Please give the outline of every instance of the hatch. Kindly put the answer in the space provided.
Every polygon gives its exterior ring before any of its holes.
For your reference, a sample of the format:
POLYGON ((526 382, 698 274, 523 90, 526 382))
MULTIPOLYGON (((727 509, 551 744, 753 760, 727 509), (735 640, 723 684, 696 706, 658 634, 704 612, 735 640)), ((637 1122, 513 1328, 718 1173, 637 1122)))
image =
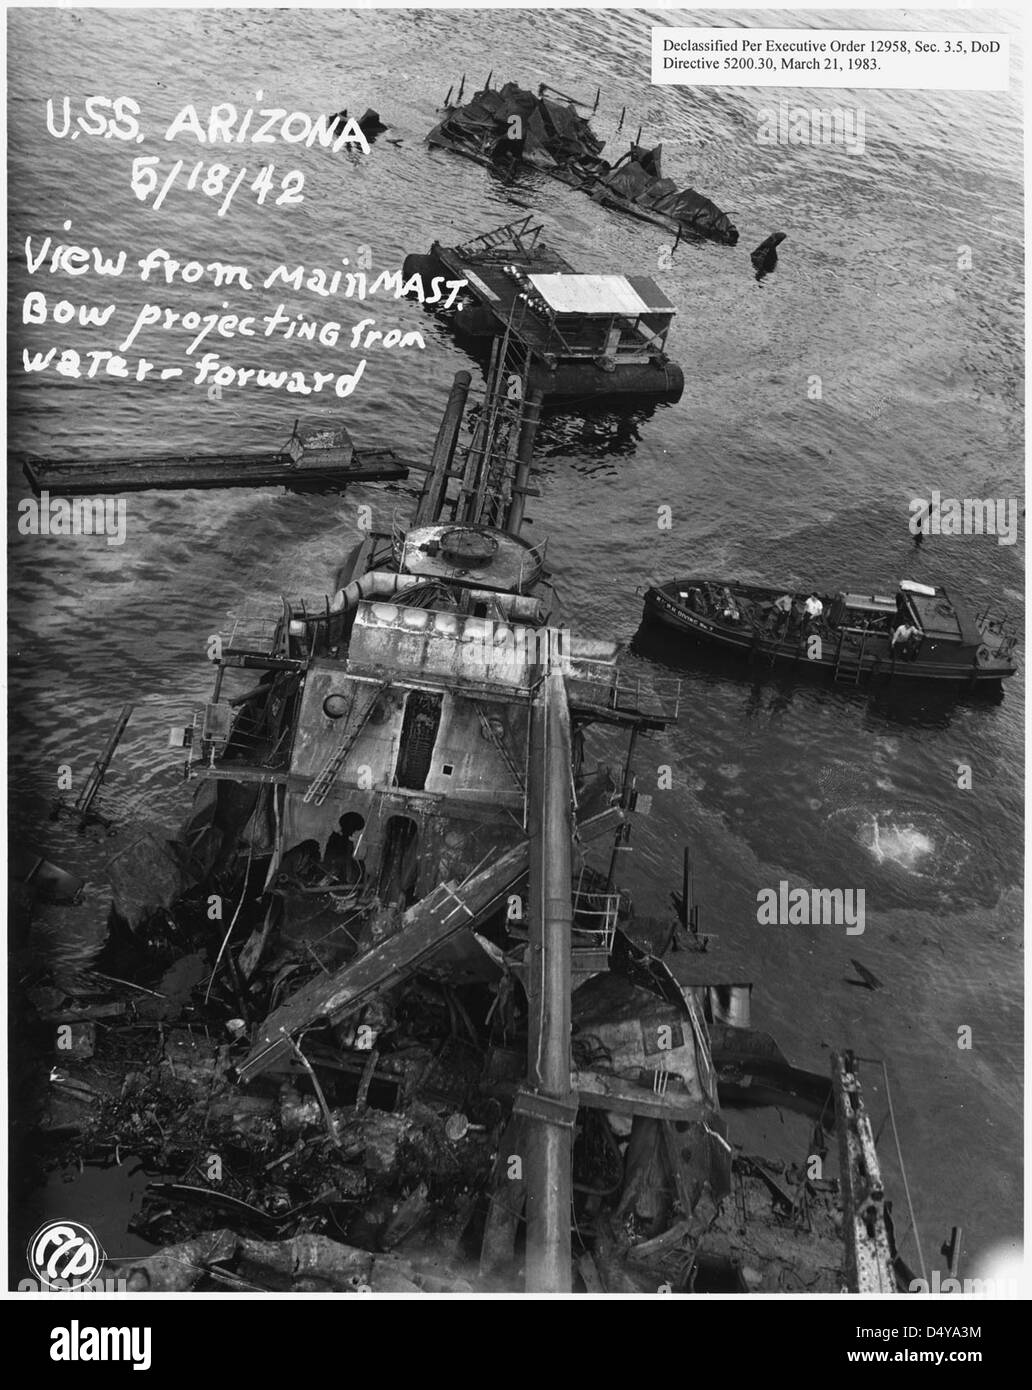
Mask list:
POLYGON ((542 555, 526 541, 513 535, 485 527, 435 524, 416 528, 408 532, 403 543, 399 567, 402 572, 428 578, 446 579, 471 587, 510 592, 522 592, 536 581, 541 572, 542 555))

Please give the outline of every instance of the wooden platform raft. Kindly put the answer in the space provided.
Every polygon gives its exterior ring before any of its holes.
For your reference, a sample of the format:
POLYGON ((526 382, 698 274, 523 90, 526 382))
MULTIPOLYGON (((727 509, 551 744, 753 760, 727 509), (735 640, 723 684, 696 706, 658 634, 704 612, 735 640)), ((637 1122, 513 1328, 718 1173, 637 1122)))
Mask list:
POLYGON ((154 489, 258 487, 282 485, 292 490, 339 490, 354 482, 405 480, 412 465, 387 448, 357 451, 345 425, 332 421, 315 421, 304 426, 297 423, 285 447, 273 453, 128 455, 89 459, 24 458, 23 469, 35 493, 116 493, 154 489))

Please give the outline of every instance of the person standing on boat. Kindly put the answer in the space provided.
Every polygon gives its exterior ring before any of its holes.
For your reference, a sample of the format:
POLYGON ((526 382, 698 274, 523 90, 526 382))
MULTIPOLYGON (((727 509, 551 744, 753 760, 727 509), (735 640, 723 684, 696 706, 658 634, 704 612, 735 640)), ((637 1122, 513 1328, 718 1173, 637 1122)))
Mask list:
POLYGON ((899 654, 905 660, 913 659, 916 649, 916 645, 919 634, 917 629, 909 623, 901 622, 894 632, 892 638, 891 647, 893 655, 899 654))
POLYGON ((824 607, 822 601, 815 593, 811 593, 804 603, 805 632, 809 635, 818 629, 824 607))

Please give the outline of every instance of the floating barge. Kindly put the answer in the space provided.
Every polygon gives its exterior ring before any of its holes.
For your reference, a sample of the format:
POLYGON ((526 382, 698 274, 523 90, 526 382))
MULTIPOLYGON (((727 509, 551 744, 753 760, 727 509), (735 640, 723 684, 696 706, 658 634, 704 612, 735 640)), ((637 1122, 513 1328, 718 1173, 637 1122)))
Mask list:
POLYGON ((22 461, 25 474, 37 496, 45 490, 53 494, 116 493, 157 489, 205 489, 283 485, 291 490, 339 490, 354 482, 405 480, 410 466, 389 449, 357 451, 346 427, 341 423, 314 422, 297 426, 284 449, 269 454, 127 455, 96 459, 57 459, 29 456, 22 461))
POLYGON ((417 273, 427 285, 435 275, 468 281, 465 297, 451 317, 457 331, 475 339, 508 338, 522 350, 529 362, 528 387, 550 401, 679 400, 684 388, 683 370, 666 354, 667 338, 677 309, 649 276, 583 275, 541 240, 542 228, 529 217, 507 224, 459 246, 445 247, 435 240, 428 255, 411 255, 403 262, 406 282, 417 273))
POLYGON ((515 168, 521 165, 539 169, 569 185, 581 189, 599 203, 682 236, 703 237, 734 247, 739 233, 726 214, 708 198, 691 189, 678 189, 673 181, 662 176, 662 145, 650 149, 640 145, 640 133, 614 165, 600 157, 605 144, 596 136, 588 121, 577 113, 573 97, 555 101, 544 95, 549 89, 542 83, 537 96, 511 82, 492 90, 489 83, 463 106, 450 105, 451 88, 444 102, 445 116, 427 137, 429 146, 446 149, 489 167, 515 168))
POLYGON ((692 641, 709 644, 756 659, 793 664, 828 672, 837 680, 857 685, 865 678, 932 680, 972 685, 999 682, 1015 673, 1016 635, 1008 633, 1006 615, 994 616, 988 608, 980 613, 945 589, 902 580, 895 595, 839 592, 833 595, 801 593, 719 579, 694 577, 651 586, 644 597, 644 616, 692 641))

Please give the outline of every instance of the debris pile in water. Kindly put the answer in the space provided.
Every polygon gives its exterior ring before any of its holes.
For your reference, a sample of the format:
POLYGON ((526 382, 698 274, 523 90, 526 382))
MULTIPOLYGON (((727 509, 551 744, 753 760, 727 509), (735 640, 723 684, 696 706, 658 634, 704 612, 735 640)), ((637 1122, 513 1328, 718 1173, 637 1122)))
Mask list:
POLYGON ((445 117, 428 136, 429 144, 453 150, 484 163, 500 164, 525 162, 587 192, 594 200, 683 233, 691 233, 735 246, 739 233, 725 213, 713 201, 691 189, 680 189, 661 173, 661 145, 649 150, 635 142, 614 165, 600 157, 604 144, 573 106, 528 91, 511 82, 498 89, 487 87, 462 106, 448 107, 445 117))
MULTIPOLYGON (((527 1016, 516 997, 419 975, 382 994, 344 1025, 309 1032, 294 1053, 245 1088, 236 1077, 250 1042, 233 1015, 238 1003, 228 979, 207 987, 215 950, 199 951, 197 937, 184 930, 149 970, 135 967, 117 941, 99 962, 124 978, 86 971, 59 984, 38 982, 23 1001, 42 1042, 55 1025, 68 1027, 89 1046, 58 1050, 39 1095, 45 1166, 98 1161, 142 1164, 153 1177, 129 1229, 156 1247, 152 1256, 115 1259, 107 1273, 135 1291, 236 1290, 462 1292, 519 1288, 523 1282, 524 1185, 513 1172, 515 1100, 524 1070, 527 1016)), ((602 1087, 605 1108, 582 1108, 573 1147, 574 1287, 590 1292, 840 1289, 844 1276, 837 1180, 812 1182, 799 1164, 759 1159, 729 1140, 719 1111, 704 1099, 698 1121, 660 1117, 666 1097, 654 1096, 655 1117, 619 1100, 649 1062, 641 1041, 665 1026, 684 1042, 670 1053, 670 1098, 706 1058, 692 1039, 691 1016, 642 983, 675 977, 625 938, 615 969, 582 986, 575 1011, 571 1055, 584 1095, 602 1087)), ((267 1008, 292 976, 286 953, 273 953, 245 989, 251 1008, 267 1008)))
MULTIPOLYGON (((17 965, 27 1040, 36 1042, 35 1096, 44 1165, 131 1160, 156 1177, 129 1228, 158 1251, 137 1261, 105 1230, 114 1275, 141 1289, 694 1291, 895 1286, 887 1209, 871 1127, 850 1062, 835 1058, 832 1081, 790 1068, 771 1039, 748 1026, 749 985, 698 936, 687 854, 674 921, 642 917, 614 880, 617 853, 650 800, 634 792, 634 740, 677 717, 679 692, 621 680, 615 644, 562 633, 545 598, 543 551, 520 539, 536 413, 502 412, 510 366, 499 351, 489 376, 487 424, 475 422, 464 468, 453 460, 470 377, 457 375, 412 527, 359 541, 323 608, 285 601, 275 629, 224 642, 192 769, 199 787, 180 835, 134 823, 105 864, 113 892, 108 944, 91 969, 60 975, 17 965), (719 1092, 729 1086, 750 1104, 801 1102, 818 1129, 782 1130, 789 1166, 751 1156, 753 1142, 734 1143, 719 1092), (604 766, 587 769, 584 728, 600 722, 628 733, 621 786, 604 766), (839 1176, 824 1178, 825 1129, 834 1123, 840 1140, 839 1176), (608 873, 591 859, 608 848, 608 873)), ((85 888, 77 876, 31 863, 23 879, 14 938, 30 944, 48 895, 69 913, 85 888)), ((76 807, 85 830, 92 791, 76 807)))

